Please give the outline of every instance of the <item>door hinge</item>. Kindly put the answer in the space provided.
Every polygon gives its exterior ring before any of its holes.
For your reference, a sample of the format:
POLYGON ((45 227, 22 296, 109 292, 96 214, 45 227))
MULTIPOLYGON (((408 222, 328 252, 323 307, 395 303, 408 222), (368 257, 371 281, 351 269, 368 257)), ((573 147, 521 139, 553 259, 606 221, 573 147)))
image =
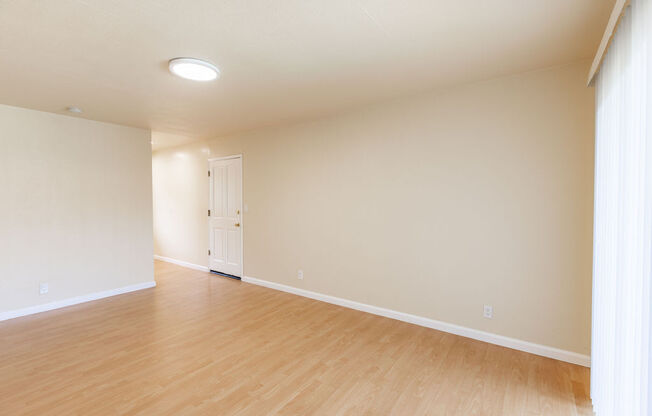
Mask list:
POLYGON ((208 172, 208 177, 212 176, 211 175, 211 173, 209 170, 208 172))
POLYGON ((210 257, 211 253, 210 248, 208 251, 208 254, 210 257))
POLYGON ((208 213, 209 218, 211 216, 211 212, 209 208, 208 213))

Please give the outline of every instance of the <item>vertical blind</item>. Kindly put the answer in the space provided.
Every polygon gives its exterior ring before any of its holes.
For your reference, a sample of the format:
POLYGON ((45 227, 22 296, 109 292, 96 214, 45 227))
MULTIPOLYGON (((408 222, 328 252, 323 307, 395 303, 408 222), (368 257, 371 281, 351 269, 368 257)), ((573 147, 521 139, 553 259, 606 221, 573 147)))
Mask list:
POLYGON ((591 395, 597 416, 621 416, 652 415, 651 350, 651 293, 650 288, 652 257, 652 0, 633 0, 625 11, 596 79, 596 133, 593 296, 591 395))

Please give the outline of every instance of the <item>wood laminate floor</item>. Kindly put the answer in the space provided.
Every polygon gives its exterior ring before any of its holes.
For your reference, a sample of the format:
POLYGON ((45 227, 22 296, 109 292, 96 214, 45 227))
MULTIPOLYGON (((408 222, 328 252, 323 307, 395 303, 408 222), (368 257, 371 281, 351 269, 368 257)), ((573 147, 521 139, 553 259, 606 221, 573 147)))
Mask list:
POLYGON ((157 287, 36 315, 0 322, 0 415, 14 415, 463 415, 590 415, 589 369, 561 362, 232 280, 156 261, 157 287))

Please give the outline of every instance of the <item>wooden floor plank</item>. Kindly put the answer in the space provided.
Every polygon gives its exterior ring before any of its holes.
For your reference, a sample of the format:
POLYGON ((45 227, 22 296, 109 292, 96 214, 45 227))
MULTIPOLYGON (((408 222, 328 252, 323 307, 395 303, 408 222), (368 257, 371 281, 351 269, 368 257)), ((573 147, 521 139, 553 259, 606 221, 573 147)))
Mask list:
POLYGON ((0 323, 0 413, 10 415, 374 415, 590 415, 589 369, 252 285, 157 261, 154 268, 158 287, 0 323))

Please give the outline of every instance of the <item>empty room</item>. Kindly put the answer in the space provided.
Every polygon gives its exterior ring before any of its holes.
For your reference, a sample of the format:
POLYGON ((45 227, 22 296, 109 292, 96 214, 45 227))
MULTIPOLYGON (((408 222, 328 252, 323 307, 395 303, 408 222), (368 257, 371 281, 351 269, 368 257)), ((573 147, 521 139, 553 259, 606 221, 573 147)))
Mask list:
POLYGON ((652 0, 447 1, 439 0, 48 0, 0 0, 0 415, 252 415, 541 415, 652 416, 652 0))

